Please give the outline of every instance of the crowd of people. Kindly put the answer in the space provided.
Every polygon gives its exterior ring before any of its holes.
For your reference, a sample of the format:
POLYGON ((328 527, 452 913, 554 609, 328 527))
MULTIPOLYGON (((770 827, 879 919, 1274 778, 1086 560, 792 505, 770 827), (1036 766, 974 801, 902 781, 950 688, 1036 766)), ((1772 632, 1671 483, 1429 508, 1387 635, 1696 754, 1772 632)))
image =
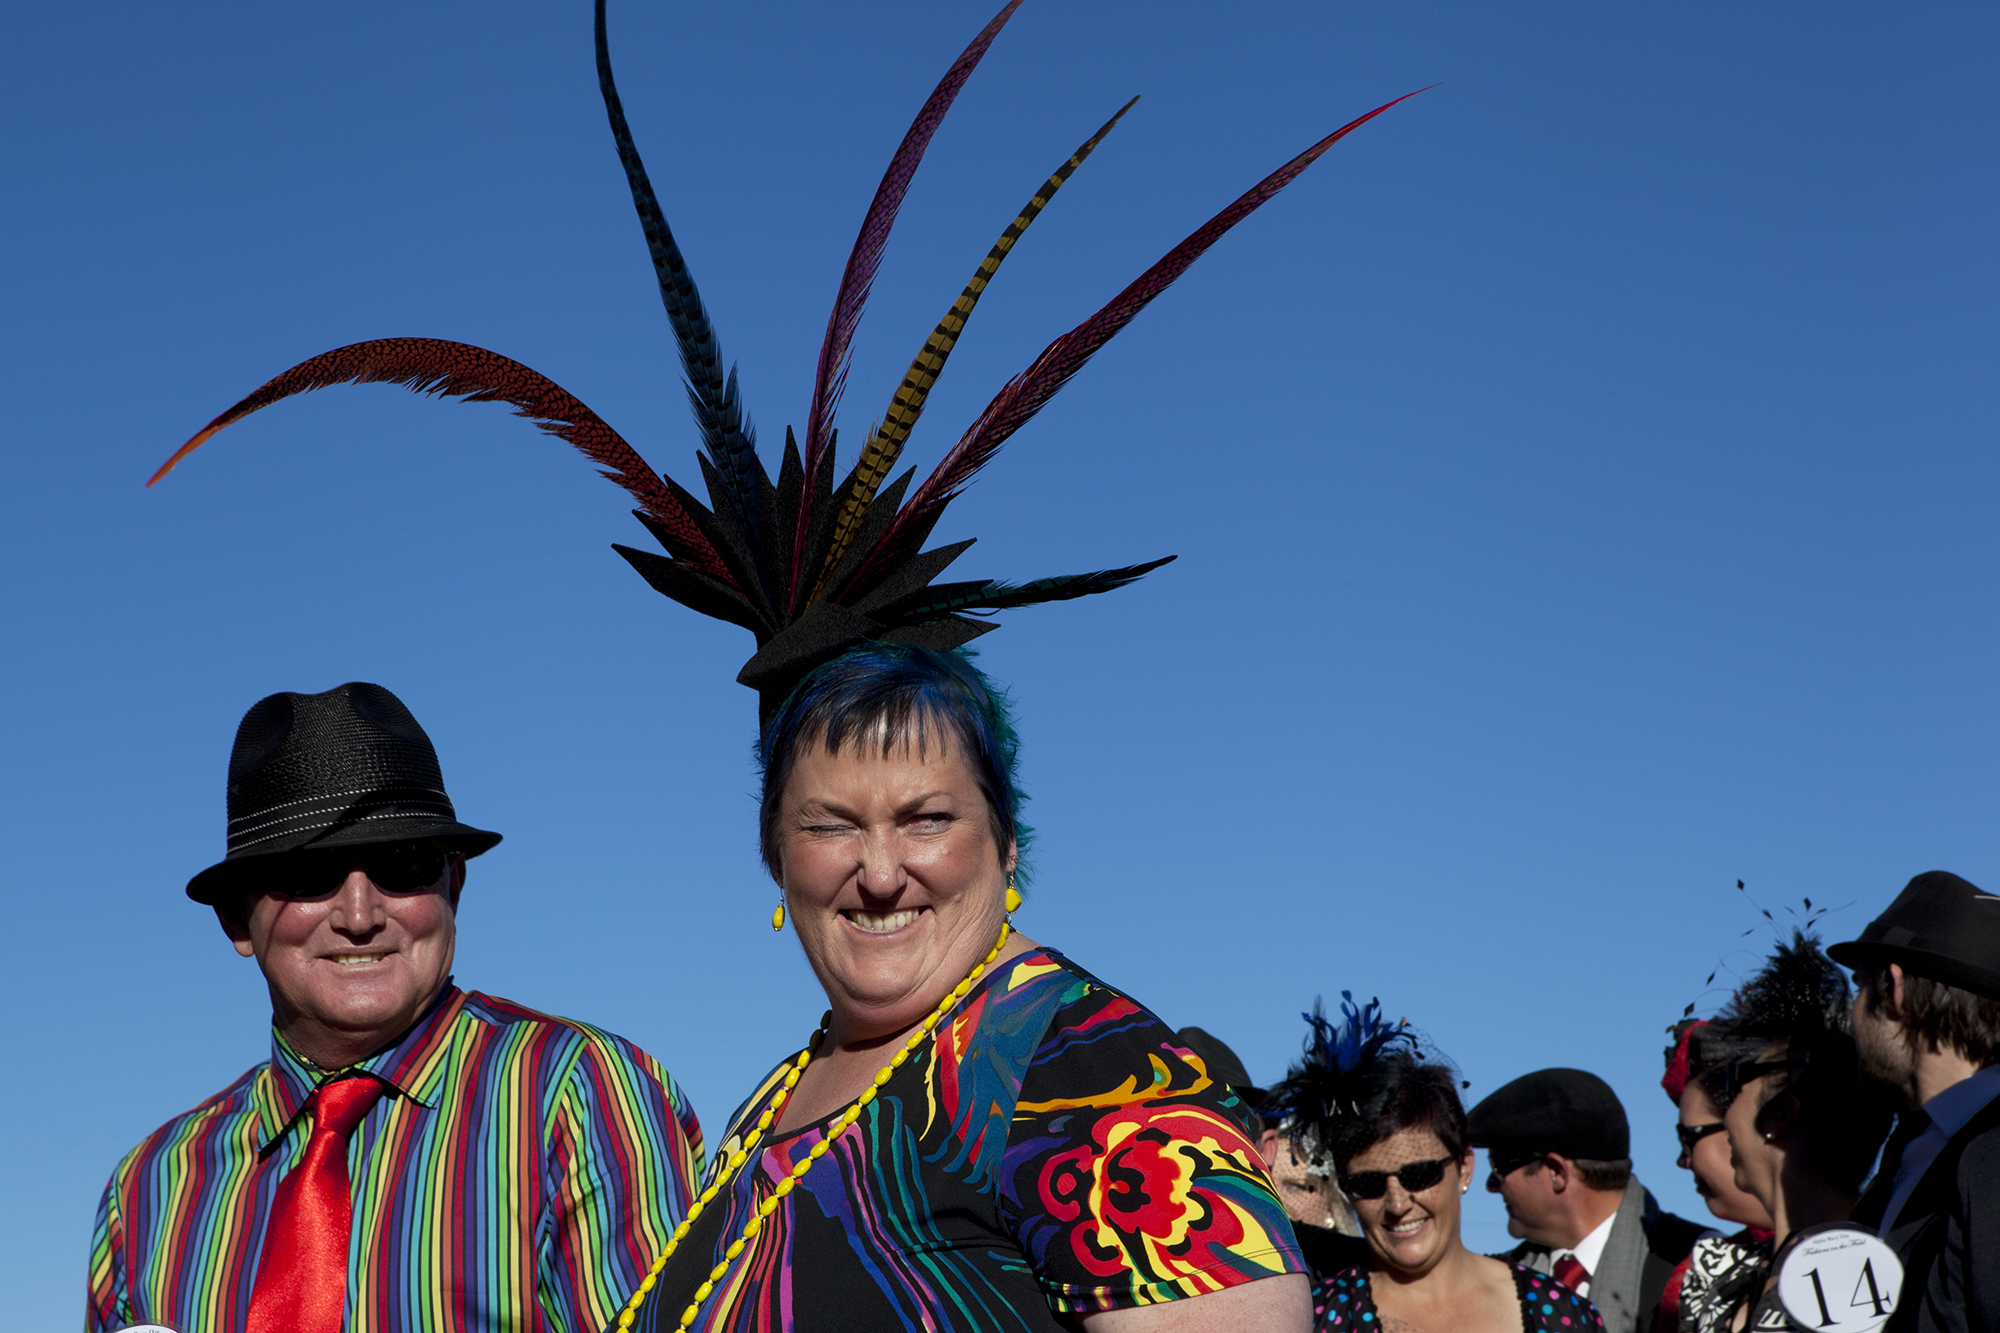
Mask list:
MULTIPOLYGON (((1213 1036, 1167 1028, 1142 1001, 1016 925, 1023 874, 1017 732, 1007 699, 962 650, 1000 611, 1116 590, 1166 561, 1027 581, 936 581, 972 542, 923 549, 950 500, 1086 361, 1220 238, 1385 105, 1320 139, 1221 211, 1003 387, 923 484, 888 478, 971 311, 1018 238, 1118 120, 1115 116, 1038 187, 933 330, 843 478, 833 429, 854 330, 903 193, 945 111, 1021 0, 1011 0, 972 41, 923 106, 872 199, 829 318, 804 437, 769 476, 717 336, 634 144, 614 85, 600 0, 595 43, 601 92, 686 374, 710 505, 652 468, 583 403, 525 365, 465 343, 403 337, 352 344, 293 367, 214 419, 160 470, 245 415, 308 389, 370 380, 511 406, 591 456, 630 495, 665 554, 616 548, 656 591, 753 633, 757 649, 736 678, 757 693, 761 857, 827 1007, 729 1115, 702 1124, 657 1059, 616 1034, 454 985, 455 923, 470 864, 501 836, 459 821, 429 736, 396 694, 373 683, 264 697, 243 716, 228 763, 226 855, 185 886, 269 983, 271 1058, 146 1137, 115 1166, 99 1207, 88 1272, 88 1330, 166 1327, 181 1333, 595 1333, 599 1330, 1091 1330, 1715 1333, 1796 1327, 1781 1297, 1784 1257, 1832 1223, 1869 1227, 1900 1253, 1904 1281, 1878 1311, 1907 1329, 2000 1330, 2000 900, 1942 872, 1919 876, 1855 942, 1789 941, 1714 1020, 1679 1031, 1666 1074, 1685 1154, 1713 1220, 1666 1216, 1632 1173, 1627 1115, 1604 1082, 1579 1069, 1528 1071, 1467 1110, 1451 1062, 1373 1001, 1313 1015, 1300 1063, 1265 1092, 1213 1036), (1520 1247, 1488 1258, 1464 1247, 1458 1213, 1482 1153, 1520 1247)), ((669 969, 659 998, 712 1029, 714 1005, 676 990, 669 969)))
POLYGON ((2000 1331, 2000 899, 1944 871, 1918 875, 1859 936, 1829 949, 1796 931, 1713 1018, 1675 1024, 1662 1083, 1706 1219, 1665 1214, 1632 1172, 1629 1116, 1608 1084, 1582 1069, 1528 1071, 1467 1108, 1458 1071, 1424 1034, 1369 1001, 1309 1015, 1301 1057, 1277 1087, 1256 1088, 1229 1047, 1201 1028, 1168 1029, 1140 1002, 1014 926, 1019 858, 1014 732, 1004 698, 962 655, 868 642, 811 671, 765 727, 761 838, 781 906, 829 1005, 813 1032, 709 1135, 656 1059, 616 1035, 453 985, 455 916, 470 862, 501 838, 458 820, 427 734, 393 692, 369 683, 262 699, 243 718, 230 759, 228 853, 187 885, 267 979, 273 1012, 272 1058, 133 1148, 103 1192, 90 1264, 88 1328, 323 1333, 349 1329, 1275 1329, 1733 1333, 1807 1328, 1778 1296, 1778 1268, 1797 1239, 1841 1223, 1885 1237, 1905 1275, 1883 1310, 1892 1329, 2000 1331), (1459 1210, 1481 1155, 1519 1247, 1484 1257, 1462 1243, 1459 1210))
POLYGON ((1405 1023, 1384 1024, 1378 1004, 1344 1002, 1338 1023, 1315 1013, 1306 1056, 1279 1088, 1246 1093, 1268 1125, 1261 1144, 1314 1275, 1317 1328, 1504 1328, 1706 1333, 1832 1327, 1831 1321, 1801 1319, 1779 1296, 1779 1265, 1800 1240, 1833 1227, 1883 1236, 1901 1263, 1898 1290, 1870 1286, 1872 1327, 2000 1330, 2000 936, 2000 899, 1945 871, 1918 875, 1858 939, 1828 948, 1797 930, 1713 1018, 1677 1022, 1660 1084, 1677 1111, 1680 1159, 1712 1217, 1693 1221, 1665 1213, 1632 1174, 1628 1115, 1609 1085, 1586 1071, 1557 1068, 1526 1073, 1465 1110, 1454 1066, 1405 1023), (1459 1198, 1475 1180, 1475 1147, 1487 1153, 1485 1188, 1501 1196, 1518 1248, 1492 1258, 1470 1254, 1459 1238, 1459 1198), (1285 1190, 1290 1173, 1319 1177, 1319 1190, 1285 1190))

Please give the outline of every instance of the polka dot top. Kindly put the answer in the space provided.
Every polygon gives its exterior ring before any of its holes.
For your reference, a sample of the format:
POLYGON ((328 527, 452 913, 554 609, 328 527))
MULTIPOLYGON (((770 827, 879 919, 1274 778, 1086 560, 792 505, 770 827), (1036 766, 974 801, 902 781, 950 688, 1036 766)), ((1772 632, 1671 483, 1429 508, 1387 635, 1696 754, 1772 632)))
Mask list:
MULTIPOLYGON (((1519 1297, 1525 1333, 1606 1333, 1596 1307, 1565 1285, 1521 1265, 1510 1265, 1519 1297)), ((1378 1333, 1382 1326, 1374 1306, 1367 1268, 1353 1265, 1320 1278, 1312 1289, 1316 1333, 1378 1333)))

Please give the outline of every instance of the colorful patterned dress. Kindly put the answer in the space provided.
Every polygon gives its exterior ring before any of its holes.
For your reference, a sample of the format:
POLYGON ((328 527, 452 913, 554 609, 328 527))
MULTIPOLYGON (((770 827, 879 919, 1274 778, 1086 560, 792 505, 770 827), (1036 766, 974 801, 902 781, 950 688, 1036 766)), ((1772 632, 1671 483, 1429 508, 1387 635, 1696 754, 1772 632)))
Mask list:
MULTIPOLYGON (((1520 1302, 1524 1333, 1606 1333, 1595 1305, 1553 1278, 1518 1264, 1512 1264, 1514 1282, 1520 1302)), ((1319 1279, 1313 1294, 1315 1333, 1376 1333, 1381 1327, 1373 1300, 1368 1268, 1351 1267, 1319 1279)))
MULTIPOLYGON (((778 1207, 698 1311, 696 1330, 1051 1330, 1075 1326, 1059 1317, 1161 1302, 1302 1269, 1294 1238, 1247 1132, 1243 1105, 1153 1014, 1052 951, 1039 949, 996 967, 881 1091, 778 1207)), ((639 1311, 634 1333, 668 1333, 752 1212, 823 1136, 824 1122, 768 1141, 705 1211, 639 1311)), ((726 1162, 792 1062, 780 1064, 732 1119, 714 1161, 726 1162)))

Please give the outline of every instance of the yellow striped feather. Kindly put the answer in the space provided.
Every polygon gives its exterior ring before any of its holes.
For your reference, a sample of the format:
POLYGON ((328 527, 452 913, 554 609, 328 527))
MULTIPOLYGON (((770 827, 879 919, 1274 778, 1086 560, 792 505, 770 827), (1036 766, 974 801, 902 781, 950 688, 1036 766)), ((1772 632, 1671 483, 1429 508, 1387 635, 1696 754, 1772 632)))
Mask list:
POLYGON ((826 578, 857 535, 881 483, 895 463, 922 412, 925 401, 981 295, 1014 244, 1073 173, 1137 100, 1136 96, 1127 103, 1049 177, 995 243, 909 367, 882 421, 876 426, 856 465, 854 484, 836 520, 830 548, 808 602, 820 596, 826 578))

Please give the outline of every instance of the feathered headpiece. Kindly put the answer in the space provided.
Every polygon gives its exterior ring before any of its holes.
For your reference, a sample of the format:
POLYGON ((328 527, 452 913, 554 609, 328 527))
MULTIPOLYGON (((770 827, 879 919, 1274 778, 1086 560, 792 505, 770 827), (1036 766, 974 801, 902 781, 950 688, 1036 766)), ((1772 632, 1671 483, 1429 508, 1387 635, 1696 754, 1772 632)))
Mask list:
POLYGON ((1739 1040, 1772 1041, 1790 1039, 1808 1040, 1825 1033, 1847 1034, 1851 1028, 1851 992, 1844 972, 1823 953, 1817 936, 1795 928, 1789 943, 1781 939, 1765 966, 1736 992, 1714 1022, 1718 1029, 1739 1040))
POLYGON ((1310 1025, 1302 1059, 1294 1064, 1271 1098, 1313 1174, 1325 1177, 1334 1174, 1338 1122, 1362 1118, 1392 1090, 1401 1067, 1417 1064, 1422 1052, 1421 1039, 1404 1018, 1391 1023, 1383 1018, 1379 998, 1358 1007, 1351 992, 1343 991, 1339 1022, 1327 1019, 1322 1001, 1316 999, 1314 1011, 1300 1015, 1310 1025))
POLYGON ((635 148, 611 73, 603 0, 596 0, 596 53, 601 92, 676 339, 702 446, 696 456, 710 504, 654 470, 594 412, 559 386, 519 362, 473 346, 435 339, 395 338, 355 344, 312 358, 271 380, 194 434, 151 479, 157 481, 210 436, 252 412, 295 394, 340 383, 386 382, 475 402, 502 402, 590 456, 640 503, 635 513, 668 554, 615 547, 656 590, 694 610, 750 629, 758 648, 737 678, 758 692, 767 718, 802 675, 862 640, 879 639, 945 650, 996 627, 980 614, 1114 590, 1169 560, 1016 584, 984 579, 933 583, 972 541, 921 549, 946 508, 1011 435, 1025 425, 1091 357, 1228 230, 1285 187, 1336 141, 1395 102, 1359 117, 1292 159, 1207 222, 1083 323, 1049 344, 1028 368, 1006 383, 925 481, 909 493, 914 468, 884 485, 923 410, 926 398, 986 286, 1019 237, 1131 104, 1120 110, 1045 181, 995 243, 917 354, 852 467, 837 480, 834 420, 845 383, 851 342, 897 213, 923 153, 953 100, 1022 0, 1010 0, 953 63, 911 125, 875 193, 846 266, 822 342, 802 448, 790 431, 775 485, 759 459, 732 368, 726 372, 716 333, 635 148))

